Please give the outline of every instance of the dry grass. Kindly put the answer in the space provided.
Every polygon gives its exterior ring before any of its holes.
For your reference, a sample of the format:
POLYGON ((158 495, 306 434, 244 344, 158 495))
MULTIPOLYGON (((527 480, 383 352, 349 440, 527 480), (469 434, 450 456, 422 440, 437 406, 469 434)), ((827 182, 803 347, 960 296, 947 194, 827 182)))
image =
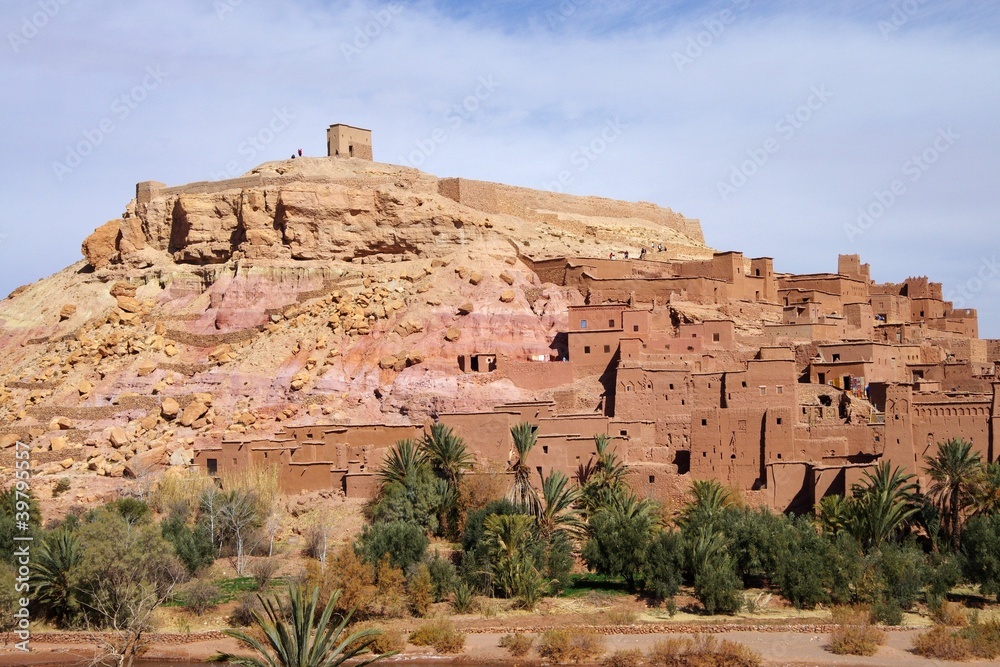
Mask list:
POLYGON ((833 620, 837 626, 831 634, 827 648, 830 652, 840 655, 853 655, 870 656, 874 655, 885 641, 886 637, 885 632, 872 624, 870 608, 861 606, 853 607, 843 606, 833 608, 833 620))
POLYGON ((619 650, 603 658, 600 664, 604 667, 639 667, 644 664, 644 654, 638 649, 627 649, 625 650, 619 650))
POLYGON ((580 662, 592 660, 604 652, 604 637, 597 634, 592 630, 577 628, 559 628, 546 631, 541 637, 538 648, 538 652, 541 657, 556 663, 580 662))
POLYGON ((981 622, 974 618, 967 626, 957 629, 938 624, 918 636, 913 644, 916 653, 925 657, 942 660, 961 661, 973 658, 994 659, 1000 656, 1000 620, 995 619, 987 622, 981 622))
POLYGON ((409 641, 418 646, 431 646, 439 653, 445 654, 461 652, 464 648, 466 635, 457 631, 451 620, 441 619, 422 624, 409 636, 409 641))
POLYGON ((962 605, 943 600, 942 603, 931 610, 931 616, 935 624, 943 625, 949 627, 965 627, 968 623, 968 618, 962 605))
POLYGON ((673 638, 656 642, 647 657, 649 667, 760 667, 762 660, 761 656, 744 645, 727 640, 719 641, 716 636, 709 634, 696 634, 691 637, 673 638))
POLYGON ((507 649, 508 653, 513 657, 523 657, 528 654, 531 649, 534 642, 534 637, 520 633, 516 633, 502 636, 498 643, 499 647, 507 649))
POLYGON ((638 614, 635 610, 624 607, 616 607, 606 612, 608 622, 612 625, 619 626, 635 624, 638 618, 638 614))

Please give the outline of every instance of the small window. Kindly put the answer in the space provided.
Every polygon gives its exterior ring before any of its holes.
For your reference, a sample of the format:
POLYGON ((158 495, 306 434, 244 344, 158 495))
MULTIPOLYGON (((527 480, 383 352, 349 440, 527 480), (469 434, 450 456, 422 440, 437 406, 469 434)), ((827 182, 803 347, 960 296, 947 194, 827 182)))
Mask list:
POLYGON ((669 384, 669 389, 672 390, 674 389, 674 384, 672 383, 669 384))
POLYGON ((840 361, 841 357, 842 356, 838 353, 834 353, 832 357, 832 361, 836 362, 840 361))
POLYGON ((620 436, 626 436, 628 435, 627 430, 620 430, 620 436))
POLYGON ((237 458, 235 457, 233 457, 232 462, 233 465, 235 466, 237 463, 237 458))
POLYGON ((206 465, 207 473, 212 476, 216 476, 218 467, 217 463, 217 459, 211 458, 206 460, 206 465))
POLYGON ((609 353, 611 352, 611 348, 610 345, 604 345, 604 353, 609 353))
POLYGON ((585 354, 589 354, 591 353, 591 349, 590 346, 585 346, 584 348, 584 352, 585 354))
POLYGON ((777 425, 781 425, 783 423, 781 417, 777 417, 776 419, 776 423, 777 425))
POLYGON ((550 448, 546 445, 543 445, 542 450, 543 450, 543 454, 547 454, 549 449, 550 448))
POLYGON ((703 452, 703 458, 706 457, 707 457, 707 452, 703 452))
POLYGON ((783 394, 783 387, 782 385, 778 385, 777 387, 776 385, 776 393, 779 395, 783 394))
POLYGON ((720 338, 721 338, 719 333, 713 333, 713 342, 720 342, 720 338))
POLYGON ((760 386, 759 388, 759 392, 761 396, 763 396, 767 395, 767 390, 766 386, 760 386))
POLYGON ((778 459, 781 459, 782 458, 782 454, 780 453, 778 453, 777 456, 778 459))
POLYGON ((615 320, 611 319, 609 319, 608 323, 608 327, 610 328, 614 328, 615 326, 615 320))
POLYGON ((745 388, 747 387, 747 382, 745 381, 742 382, 742 387, 745 388))
POLYGON ((650 484, 656 483, 655 482, 655 476, 653 475, 649 475, 648 480, 650 484))
POLYGON ((584 319, 580 321, 580 328, 582 329, 586 329, 588 325, 587 321, 588 320, 584 319))
POLYGON ((632 387, 631 385, 627 385, 626 388, 626 392, 630 392, 632 391, 632 387))
POLYGON ((542 466, 537 466, 536 469, 537 473, 540 475, 542 475, 542 466))
POLYGON ((686 404, 686 399, 682 399, 681 402, 681 404, 682 406, 686 404))
POLYGON ((701 421, 701 425, 703 426, 707 426, 707 419, 702 419, 701 421))
POLYGON ((639 330, 639 325, 633 325, 633 332, 638 332, 639 330))

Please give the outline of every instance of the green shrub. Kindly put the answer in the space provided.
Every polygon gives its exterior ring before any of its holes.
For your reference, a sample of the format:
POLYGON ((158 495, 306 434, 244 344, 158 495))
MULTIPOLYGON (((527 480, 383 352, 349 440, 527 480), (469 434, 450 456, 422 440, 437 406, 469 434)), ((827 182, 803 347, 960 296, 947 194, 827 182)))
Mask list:
POLYGON ((978 584, 983 594, 996 596, 1000 601, 1000 513, 972 517, 963 531, 961 548, 964 576, 973 583, 978 584))
POLYGON ((516 633, 502 636, 498 643, 498 647, 505 648, 512 657, 523 657, 528 654, 534 642, 534 637, 520 633, 516 633))
POLYGON ((704 606, 707 614, 735 614, 741 609, 743 601, 741 582, 733 567, 732 560, 727 556, 720 555, 702 563, 694 578, 694 595, 704 606))
POLYGON ((428 540, 423 530, 416 525, 399 521, 371 524, 365 527, 357 543, 358 555, 366 562, 374 566, 387 554, 392 565, 405 571, 423 559, 428 545, 428 540))
POLYGON ((658 600, 667 600, 673 598, 678 592, 683 581, 684 563, 684 550, 683 539, 680 533, 663 531, 656 535, 647 547, 643 575, 643 588, 645 592, 658 600))
POLYGON ((410 642, 419 646, 431 646, 439 653, 456 653, 462 651, 464 647, 466 635, 457 631, 451 621, 442 619, 425 623, 418 627, 409 637, 410 642))
POLYGON ((549 630, 542 634, 539 642, 538 653, 541 657, 556 663, 561 663, 589 661, 603 653, 604 645, 604 637, 597 634, 592 630, 581 628, 559 628, 549 630))
POLYGON ((448 595, 454 590, 457 583, 457 574, 456 569, 452 562, 446 559, 441 557, 439 553, 435 552, 434 556, 427 561, 427 566, 433 594, 434 602, 441 602, 447 599, 448 595))
POLYGON ((470 613, 473 609, 475 599, 472 589, 465 582, 461 582, 455 588, 452 599, 452 606, 455 612, 459 614, 470 613))
POLYGON ((69 490, 71 486, 71 480, 67 477, 61 477, 57 482, 52 491, 52 497, 55 498, 69 490))

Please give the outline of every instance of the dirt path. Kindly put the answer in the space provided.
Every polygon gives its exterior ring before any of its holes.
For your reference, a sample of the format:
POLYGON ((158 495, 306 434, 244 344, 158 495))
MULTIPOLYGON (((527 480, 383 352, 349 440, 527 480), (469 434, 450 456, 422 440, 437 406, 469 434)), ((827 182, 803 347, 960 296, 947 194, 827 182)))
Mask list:
MULTIPOLYGON (((794 666, 803 667, 807 665, 819 667, 847 666, 856 667, 914 667, 949 664, 919 657, 909 651, 918 630, 889 631, 887 642, 874 657, 835 656, 825 650, 826 635, 797 632, 754 632, 738 631, 719 633, 720 637, 745 644, 762 655, 767 665, 774 667, 794 666)), ((13 651, 11 646, 0 648, 0 666, 30 666, 79 664, 91 655, 81 645, 32 643, 33 652, 27 655, 13 651)), ((202 660, 220 650, 239 651, 235 641, 230 639, 212 639, 181 644, 155 644, 145 658, 151 660, 202 660)), ((460 657, 461 662, 496 661, 523 664, 530 661, 510 659, 506 652, 498 647, 499 633, 467 634, 465 653, 460 657)), ((646 652, 657 640, 685 635, 661 633, 657 634, 620 634, 606 636, 606 651, 636 648, 646 652)), ((455 658, 437 656, 425 649, 409 646, 406 652, 395 660, 409 662, 429 659, 436 662, 455 658)), ((972 661, 961 664, 970 665, 998 664, 994 661, 972 661)))

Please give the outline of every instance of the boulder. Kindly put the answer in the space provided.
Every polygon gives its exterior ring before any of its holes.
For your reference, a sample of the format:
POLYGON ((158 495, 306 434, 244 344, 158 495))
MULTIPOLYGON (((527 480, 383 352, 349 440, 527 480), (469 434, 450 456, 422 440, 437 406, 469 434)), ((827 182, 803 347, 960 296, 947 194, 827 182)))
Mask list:
POLYGON ((86 395, 91 393, 94 388, 92 383, 87 380, 82 380, 78 386, 78 392, 82 395, 86 395))
POLYGON ((56 416, 49 422, 48 429, 50 431, 68 430, 74 427, 68 418, 61 416, 56 416))
POLYGON ((474 271, 469 275, 469 280, 470 284, 475 285, 479 285, 482 281, 484 277, 482 273, 478 271, 474 271))
POLYGON ((514 301, 516 295, 513 289, 504 289, 500 295, 500 301, 506 303, 510 303, 514 301))
POLYGON ((86 258, 88 263, 96 269, 101 269, 114 260, 118 255, 118 241, 120 237, 120 219, 114 219, 99 227, 83 241, 81 248, 83 254, 86 258))
POLYGON ((459 315, 467 315, 474 311, 474 305, 470 302, 466 302, 459 306, 457 310, 459 315))
POLYGON ((126 313, 139 313, 142 307, 138 300, 130 296, 119 296, 117 299, 117 307, 126 313))
POLYGON ((109 440, 113 446, 117 448, 125 446, 129 443, 129 439, 124 429, 119 426, 114 426, 109 433, 109 440))
POLYGON ((180 424, 183 426, 190 426, 202 417, 208 412, 209 406, 204 403, 194 399, 184 410, 180 418, 180 424))
POLYGON ((68 438, 64 436, 55 436, 50 439, 50 450, 54 452, 63 451, 70 448, 70 446, 68 438))
POLYGON ((60 321, 66 320, 73 316, 77 310, 77 306, 73 304, 65 304, 60 311, 59 317, 60 321))
POLYGON ((499 274, 500 279, 504 282, 509 285, 513 285, 515 279, 508 272, 504 271, 499 274))
POLYGON ((444 337, 446 341, 453 342, 459 340, 461 336, 461 333, 459 329, 455 327, 451 327, 445 332, 444 337))
POLYGON ((168 397, 163 400, 160 407, 161 409, 161 414, 165 419, 170 420, 174 419, 178 414, 180 410, 180 407, 177 401, 173 397, 168 397))

